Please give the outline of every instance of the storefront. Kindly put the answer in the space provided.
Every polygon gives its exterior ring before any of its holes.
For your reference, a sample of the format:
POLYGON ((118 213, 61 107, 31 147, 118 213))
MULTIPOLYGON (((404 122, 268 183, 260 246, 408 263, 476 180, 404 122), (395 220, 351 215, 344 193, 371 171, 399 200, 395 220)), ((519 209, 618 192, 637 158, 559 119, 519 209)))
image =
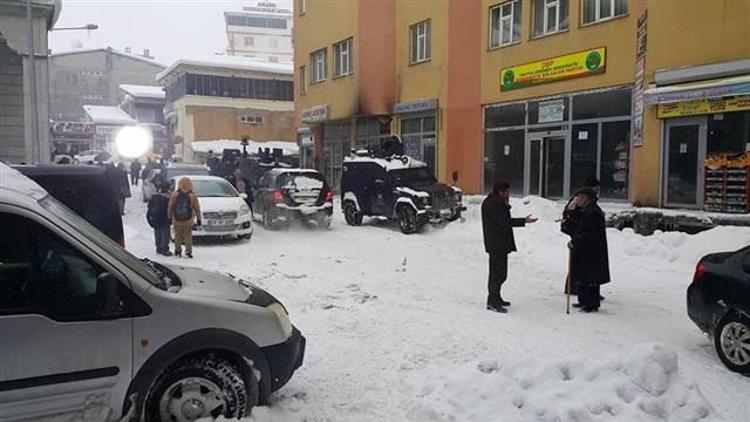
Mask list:
POLYGON ((309 128, 299 128, 297 131, 297 141, 299 149, 300 168, 315 168, 314 157, 314 144, 311 132, 309 128))
POLYGON ((711 211, 748 213, 750 209, 748 201, 750 156, 750 101, 750 75, 719 80, 654 88, 645 92, 645 103, 656 106, 656 117, 662 121, 662 205, 666 207, 703 209, 711 211))
POLYGON ((343 121, 327 122, 322 125, 323 149, 323 173, 330 186, 335 190, 339 189, 341 181, 342 167, 343 158, 351 149, 351 125, 350 120, 341 120, 343 121))
POLYGON ((404 145, 405 154, 418 159, 427 163, 436 175, 438 174, 437 163, 437 144, 438 140, 437 121, 437 99, 426 99, 408 102, 399 103, 394 106, 394 113, 400 117, 400 136, 404 145))
POLYGON ((592 91, 565 94, 546 98, 486 106, 484 112, 484 128, 483 179, 484 191, 490 190, 493 184, 503 181, 510 182, 513 195, 539 195, 551 198, 567 198, 592 175, 601 181, 601 197, 612 200, 627 200, 629 191, 632 86, 620 86, 592 91))

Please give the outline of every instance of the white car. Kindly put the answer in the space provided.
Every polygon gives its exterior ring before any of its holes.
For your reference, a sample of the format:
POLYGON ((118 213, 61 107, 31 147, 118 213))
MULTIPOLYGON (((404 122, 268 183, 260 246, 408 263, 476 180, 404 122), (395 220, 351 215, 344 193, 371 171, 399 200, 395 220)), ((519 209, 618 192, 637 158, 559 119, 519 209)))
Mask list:
MULTIPOLYGON (((253 235, 252 213, 245 200, 247 195, 238 192, 229 182, 222 178, 214 176, 202 176, 188 175, 193 184, 194 192, 198 198, 202 214, 202 226, 194 226, 193 237, 208 237, 212 236, 223 237, 249 238, 253 235)), ((176 188, 178 180, 183 176, 171 178, 170 184, 176 188)))
POLYGON ((248 282, 226 275, 178 265, 164 265, 135 257, 63 205, 29 179, 0 162, 0 310, 0 421, 186 421, 223 416, 230 419, 246 417, 255 405, 268 402, 270 393, 282 387, 302 363, 306 340, 292 324, 284 306, 270 294, 248 282))
POLYGON ((75 163, 85 164, 94 163, 98 161, 103 162, 107 161, 111 157, 110 154, 105 151, 99 150, 86 150, 88 151, 83 151, 77 154, 73 157, 75 163))

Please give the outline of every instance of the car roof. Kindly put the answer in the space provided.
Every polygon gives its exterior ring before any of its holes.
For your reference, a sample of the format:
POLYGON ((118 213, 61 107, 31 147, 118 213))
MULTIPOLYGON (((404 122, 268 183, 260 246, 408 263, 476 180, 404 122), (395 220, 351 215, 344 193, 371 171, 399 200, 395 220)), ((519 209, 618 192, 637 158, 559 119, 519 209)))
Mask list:
POLYGON ((167 169, 172 169, 191 168, 206 168, 208 167, 203 164, 197 163, 170 163, 167 167, 167 169))
POLYGON ((198 180, 213 181, 220 181, 224 182, 229 183, 227 180, 221 177, 216 176, 204 175, 181 175, 177 176, 174 176, 170 178, 170 180, 174 180, 176 181, 183 177, 186 177, 194 181, 198 180))
POLYGON ((10 199, 10 202, 14 202, 14 199, 29 202, 36 202, 49 194, 42 187, 31 179, 25 176, 18 171, 8 166, 7 164, 0 162, 0 199, 10 199))
POLYGON ((28 176, 99 176, 105 173, 106 169, 102 166, 88 165, 73 165, 51 164, 35 164, 33 165, 13 165, 12 168, 17 170, 21 173, 28 176))
POLYGON ((317 170, 313 169, 291 168, 275 168, 268 170, 268 172, 269 173, 276 175, 286 173, 311 173, 320 174, 317 170))
POLYGON ((426 163, 411 157, 406 156, 389 158, 374 158, 367 156, 362 156, 352 155, 344 158, 344 163, 374 163, 388 171, 415 168, 424 168, 429 166, 426 163))

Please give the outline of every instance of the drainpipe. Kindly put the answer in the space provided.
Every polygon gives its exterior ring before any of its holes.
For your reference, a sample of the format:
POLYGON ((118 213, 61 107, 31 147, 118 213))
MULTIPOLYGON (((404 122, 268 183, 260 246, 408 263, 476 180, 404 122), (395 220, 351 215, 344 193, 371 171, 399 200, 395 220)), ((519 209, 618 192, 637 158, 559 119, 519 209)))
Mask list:
POLYGON ((30 132, 32 155, 32 162, 41 162, 41 152, 39 134, 37 94, 37 79, 35 59, 34 36, 33 13, 32 0, 26 0, 26 5, 28 32, 28 42, 29 76, 30 110, 30 132))

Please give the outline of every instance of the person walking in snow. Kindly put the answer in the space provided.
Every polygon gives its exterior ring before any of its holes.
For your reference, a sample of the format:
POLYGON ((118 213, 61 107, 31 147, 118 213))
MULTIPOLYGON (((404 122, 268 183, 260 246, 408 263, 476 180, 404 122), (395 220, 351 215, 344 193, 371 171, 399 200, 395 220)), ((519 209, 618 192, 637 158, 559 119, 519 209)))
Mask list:
POLYGON ((596 192, 591 187, 584 187, 577 191, 575 200, 579 211, 578 220, 571 235, 571 239, 568 245, 571 251, 570 279, 572 292, 578 295, 581 310, 588 313, 597 311, 600 306, 600 285, 610 282, 605 219, 604 213, 598 205, 596 192))
POLYGON ((510 301, 506 301, 502 298, 501 291, 502 284, 507 280, 508 254, 517 251, 512 227, 521 227, 538 221, 530 215, 523 218, 511 218, 509 200, 511 186, 505 182, 494 185, 490 195, 483 201, 481 209, 485 249, 489 256, 489 267, 487 309, 497 312, 503 313, 507 312, 506 307, 511 305, 510 301))
POLYGON ((192 251, 193 242, 192 233, 194 221, 199 226, 201 226, 201 213, 198 199, 193 190, 193 186, 191 180, 187 177, 181 177, 178 181, 176 191, 172 192, 169 199, 168 208, 169 224, 173 225, 174 231, 175 255, 179 258, 182 254, 182 247, 184 244, 187 258, 193 258, 192 251))
POLYGON ((169 246, 170 240, 170 225, 168 224, 169 216, 169 185, 166 183, 161 175, 156 175, 153 180, 156 191, 151 197, 148 203, 147 222, 154 230, 156 253, 165 256, 170 256, 169 246))
POLYGON ((116 192, 118 205, 121 215, 124 215, 125 204, 126 198, 132 197, 126 169, 124 163, 119 162, 115 168, 111 163, 106 164, 109 167, 114 167, 114 172, 116 180, 116 192))
POLYGON ((130 165, 130 175, 131 183, 133 186, 137 186, 141 172, 142 167, 140 161, 136 158, 130 165))

